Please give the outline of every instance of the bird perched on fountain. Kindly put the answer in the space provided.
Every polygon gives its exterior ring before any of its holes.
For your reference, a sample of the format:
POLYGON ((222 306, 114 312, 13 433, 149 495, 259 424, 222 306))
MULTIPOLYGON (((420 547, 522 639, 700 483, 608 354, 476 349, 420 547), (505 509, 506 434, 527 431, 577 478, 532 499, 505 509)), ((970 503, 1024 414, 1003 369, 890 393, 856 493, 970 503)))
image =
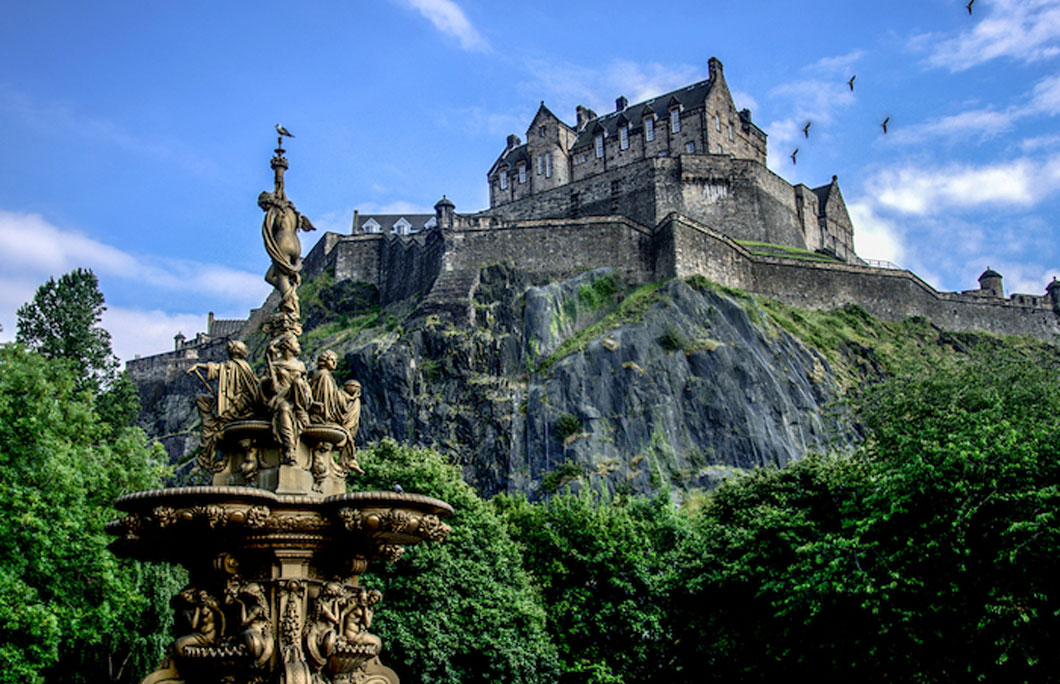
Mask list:
POLYGON ((396 483, 393 486, 393 490, 397 493, 404 493, 404 489, 403 488, 400 484, 396 483))
POLYGON ((274 126, 277 132, 280 136, 295 137, 285 127, 278 123, 274 126))

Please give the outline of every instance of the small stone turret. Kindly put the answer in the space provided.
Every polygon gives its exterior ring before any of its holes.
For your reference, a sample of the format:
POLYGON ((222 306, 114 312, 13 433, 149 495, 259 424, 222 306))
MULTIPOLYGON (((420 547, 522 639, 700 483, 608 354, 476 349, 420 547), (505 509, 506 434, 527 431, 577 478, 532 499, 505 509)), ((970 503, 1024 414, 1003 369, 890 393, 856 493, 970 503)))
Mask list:
POLYGON ((455 209, 455 204, 444 195, 434 206, 436 216, 437 226, 442 229, 447 229, 451 230, 453 227, 453 220, 455 209))
POLYGON ((186 339, 182 332, 178 332, 174 337, 174 347, 175 351, 179 351, 184 346, 186 339))
POLYGON ((982 295, 1000 298, 1004 298, 1004 293, 1002 281, 1002 275, 988 267, 979 277, 980 291, 982 295))
POLYGON ((1051 306, 1054 312, 1060 313, 1060 281, 1054 276, 1052 281, 1046 286, 1046 291, 1051 303, 1051 306))

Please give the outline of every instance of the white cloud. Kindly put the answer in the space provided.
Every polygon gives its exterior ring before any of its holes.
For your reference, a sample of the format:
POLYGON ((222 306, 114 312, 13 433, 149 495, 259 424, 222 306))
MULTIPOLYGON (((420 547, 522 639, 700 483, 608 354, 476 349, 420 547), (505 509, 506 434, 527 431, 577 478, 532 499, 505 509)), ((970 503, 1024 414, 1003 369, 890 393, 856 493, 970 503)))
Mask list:
POLYGON ((1055 115, 1060 113, 1060 75, 1046 78, 1036 84, 1031 97, 1030 108, 1035 112, 1050 114, 1055 115))
POLYGON ((733 98, 735 106, 737 110, 749 109, 754 113, 758 108, 758 101, 751 95, 743 91, 730 89, 730 93, 733 98))
POLYGON ((855 252, 863 258, 887 261, 900 264, 905 254, 905 250, 900 232, 893 222, 877 214, 871 205, 865 201, 858 201, 848 204, 847 208, 854 226, 855 252))
POLYGON ((973 22, 970 29, 954 37, 940 40, 938 36, 918 36, 914 42, 921 45, 930 43, 933 48, 928 60, 929 65, 961 71, 1003 56, 1026 62, 1034 62, 1060 54, 1060 0, 995 0, 991 3, 978 3, 974 8, 987 15, 980 20, 977 15, 969 20, 973 22))
POLYGON ((1045 149, 1049 149, 1060 145, 1060 134, 1052 134, 1050 135, 1038 136, 1021 140, 1018 145, 1021 151, 1027 153, 1039 151, 1045 149))
MULTIPOLYGON (((210 263, 135 255, 93 239, 76 231, 56 227, 39 215, 0 211, 0 248, 6 256, 0 276, 0 323, 4 326, 0 339, 12 340, 15 332, 15 310, 32 298, 41 283, 77 268, 90 268, 102 280, 122 280, 144 290, 206 297, 243 316, 252 307, 261 305, 270 290, 260 273, 249 273, 210 263)), ((151 353, 170 348, 175 330, 171 324, 174 319, 184 325, 187 318, 164 313, 115 308, 108 303, 103 325, 112 320, 120 325, 133 320, 139 321, 119 330, 108 328, 112 334, 115 349, 124 359, 128 353, 151 353), (161 347, 150 347, 138 340, 156 340, 155 327, 168 329, 169 342, 161 347)))
POLYGON ((489 44, 468 19, 461 7, 451 0, 403 0, 404 4, 416 10, 433 24, 436 29, 442 33, 456 38, 464 50, 473 51, 489 51, 489 44))
POLYGON ((951 209, 963 209, 987 205, 1031 206, 1045 196, 1060 190, 1060 157, 1043 162, 1023 158, 1001 163, 980 166, 955 164, 937 168, 905 167, 881 171, 866 182, 866 191, 873 196, 878 205, 910 215, 928 215, 951 209))
POLYGON ((866 54, 864 50, 856 49, 847 54, 823 58, 803 69, 803 71, 817 75, 829 74, 843 77, 844 81, 855 74, 855 64, 866 54))
POLYGON ((435 214, 433 207, 429 208, 405 201, 395 201, 382 204, 370 201, 359 204, 356 208, 360 213, 371 214, 435 214))
MULTIPOLYGON (((688 65, 664 65, 657 62, 640 63, 627 60, 614 60, 601 68, 593 68, 567 63, 555 63, 537 59, 526 61, 526 69, 534 76, 523 86, 526 91, 534 93, 539 99, 543 95, 546 101, 558 102, 560 107, 568 107, 573 113, 574 105, 581 104, 594 109, 603 114, 613 111, 614 103, 618 96, 626 96, 630 103, 637 103, 704 79, 704 69, 688 65)), ((550 107, 562 120, 565 113, 550 107)))
MULTIPOLYGON (((113 350, 118 357, 124 361, 130 360, 139 355, 150 355, 172 350, 176 333, 181 331, 189 340, 198 332, 206 331, 207 314, 171 314, 158 310, 138 310, 108 306, 102 317, 102 326, 111 333, 113 350)), ((232 316, 237 317, 246 316, 246 311, 232 316)))
POLYGON ((972 110, 928 121, 924 123, 901 127, 894 131, 891 138, 894 142, 909 143, 920 142, 939 137, 974 136, 984 140, 993 138, 1012 129, 1022 114, 1010 109, 1005 111, 983 110, 972 110))

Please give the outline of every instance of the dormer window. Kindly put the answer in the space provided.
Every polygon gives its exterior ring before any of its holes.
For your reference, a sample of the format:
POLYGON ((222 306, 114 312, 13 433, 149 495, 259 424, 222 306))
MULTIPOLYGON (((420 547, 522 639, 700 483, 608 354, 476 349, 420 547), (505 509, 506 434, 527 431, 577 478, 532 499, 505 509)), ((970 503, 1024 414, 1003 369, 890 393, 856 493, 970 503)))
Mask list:
POLYGON ((670 110, 671 128, 671 133, 676 133, 680 132, 681 128, 680 117, 680 109, 676 107, 670 110))
POLYGON ((526 164, 519 164, 518 171, 519 183, 522 184, 526 182, 526 164))
POLYGON ((620 149, 625 150, 629 148, 629 125, 625 124, 619 128, 620 142, 620 149))
POLYGON ((412 224, 402 216, 393 224, 392 233, 400 235, 410 235, 412 224))
POLYGON ((644 126, 645 140, 648 142, 652 142, 655 138, 654 121, 654 117, 650 116, 644 119, 644 126))
POLYGON ((595 158, 604 158, 604 137, 602 134, 598 134, 595 138, 595 158))
POLYGON ((506 190, 508 187, 508 176, 507 169, 503 169, 499 176, 499 184, 501 190, 506 190))
POLYGON ((381 232, 381 226, 374 218, 370 218, 362 224, 362 231, 367 234, 372 233, 377 233, 381 232))

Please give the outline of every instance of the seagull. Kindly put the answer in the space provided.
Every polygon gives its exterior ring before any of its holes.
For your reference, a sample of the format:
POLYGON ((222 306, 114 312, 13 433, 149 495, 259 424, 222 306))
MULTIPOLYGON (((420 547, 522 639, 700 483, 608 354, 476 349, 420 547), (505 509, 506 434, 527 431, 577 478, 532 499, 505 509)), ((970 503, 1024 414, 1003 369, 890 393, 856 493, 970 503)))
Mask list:
POLYGON ((810 128, 812 123, 811 121, 807 121, 805 125, 802 129, 803 132, 805 137, 808 138, 808 132, 810 128))
POLYGON ((856 78, 856 74, 855 74, 847 81, 847 85, 849 86, 851 93, 854 89, 854 82, 856 78))
POLYGON ((286 128, 281 125, 278 122, 275 126, 277 133, 281 136, 294 137, 286 128))
POLYGON ((969 15, 972 15, 973 12, 972 7, 975 1, 976 0, 970 0, 966 6, 965 6, 967 10, 969 15))
POLYGON ((393 490, 397 493, 404 493, 404 491, 403 487, 399 484, 395 483, 393 486, 393 490))
POLYGON ((887 134, 887 129, 890 118, 888 115, 883 121, 881 124, 884 134, 887 134))
POLYGON ((790 156, 793 164, 796 164, 796 156, 799 152, 799 148, 796 148, 792 154, 790 156))

